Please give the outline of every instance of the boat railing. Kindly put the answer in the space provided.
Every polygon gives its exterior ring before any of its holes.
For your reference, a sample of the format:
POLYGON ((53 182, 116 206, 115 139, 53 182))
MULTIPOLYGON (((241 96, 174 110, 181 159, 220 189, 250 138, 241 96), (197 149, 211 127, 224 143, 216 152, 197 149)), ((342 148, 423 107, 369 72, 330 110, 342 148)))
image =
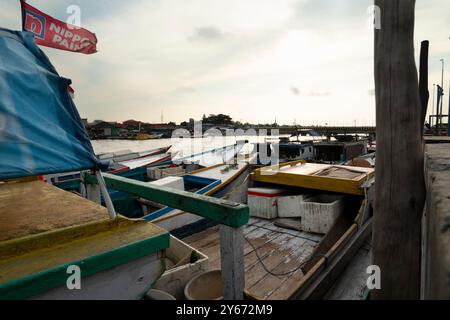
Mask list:
MULTIPOLYGON (((156 186, 144 182, 110 174, 102 173, 107 188, 128 193, 173 208, 182 210, 202 217, 213 221, 220 225, 220 232, 221 264, 224 299, 229 300, 242 300, 245 286, 244 271, 244 240, 243 227, 249 222, 249 210, 248 206, 226 200, 161 186, 156 186)), ((88 186, 87 190, 98 193, 94 188, 98 188, 98 183, 95 175, 85 171, 83 175, 83 181, 88 186)))

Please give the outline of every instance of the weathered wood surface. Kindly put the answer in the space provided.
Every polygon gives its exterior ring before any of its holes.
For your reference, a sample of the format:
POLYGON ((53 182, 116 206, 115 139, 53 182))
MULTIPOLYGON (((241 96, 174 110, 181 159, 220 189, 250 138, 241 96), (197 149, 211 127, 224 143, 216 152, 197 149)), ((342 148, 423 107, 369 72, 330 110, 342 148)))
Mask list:
POLYGON ((421 45, 420 56, 420 61, 419 84, 419 91, 421 103, 421 119, 419 129, 422 133, 424 123, 426 119, 427 112, 429 99, 428 80, 428 67, 429 45, 429 41, 422 41, 421 45))
POLYGON ((333 286, 327 293, 324 298, 327 300, 362 300, 364 296, 364 291, 366 287, 368 278, 367 267, 372 265, 372 256, 371 245, 368 241, 359 249, 348 265, 339 277, 339 278, 333 286))
POLYGON ((335 254, 326 265, 323 271, 304 289, 300 295, 295 298, 299 299, 322 299, 331 288, 335 282, 339 278, 346 267, 353 259, 356 253, 370 236, 372 232, 372 221, 370 218, 361 228, 343 247, 340 251, 335 254))
POLYGON ((421 104, 419 94, 417 71, 414 56, 414 28, 415 0, 376 0, 375 4, 381 8, 381 29, 375 31, 375 72, 377 135, 376 189, 374 215, 373 245, 374 263, 381 268, 381 277, 382 289, 373 291, 371 297, 375 299, 418 299, 420 290, 420 244, 421 220, 424 202, 423 153, 421 132, 417 129, 421 119, 421 104))
POLYGON ((79 225, 86 223, 109 218, 106 208, 78 196, 72 193, 65 191, 43 182, 39 181, 31 181, 33 182, 13 183, 6 183, 0 184, 0 241, 13 239, 62 228, 79 225))
POLYGON ((101 204, 101 199, 100 186, 97 184, 93 185, 86 185, 85 189, 86 191, 86 198, 89 200, 98 204, 101 204))
MULTIPOLYGON (((245 237, 249 242, 245 241, 244 246, 244 262, 246 290, 253 296, 263 299, 285 300, 294 292, 303 275, 302 270, 298 268, 311 254, 316 246, 320 242, 321 236, 281 228, 276 226, 270 221, 255 218, 251 218, 249 225, 245 226, 243 233, 245 237), (260 258, 267 268, 276 275, 269 274, 263 267, 255 252, 254 246, 260 258)), ((220 260, 219 227, 214 227, 188 237, 183 240, 209 257, 211 269, 220 268, 220 260)))
POLYGON ((226 226, 220 226, 220 242, 221 262, 223 294, 223 298, 226 300, 242 300, 245 286, 244 263, 244 242, 243 227, 233 228, 226 226))
POLYGON ((450 285, 449 281, 450 269, 450 163, 450 143, 427 145, 425 151, 425 168, 427 192, 427 197, 423 227, 424 232, 423 237, 423 277, 422 298, 427 299, 450 299, 450 285))
MULTIPOLYGON (((249 211, 248 206, 226 200, 166 187, 158 186, 106 173, 101 175, 103 176, 107 187, 111 189, 124 192, 174 208, 186 211, 230 227, 239 227, 247 224, 249 217, 249 211)), ((88 184, 98 184, 97 180, 95 176, 89 174, 85 174, 84 179, 88 184)))

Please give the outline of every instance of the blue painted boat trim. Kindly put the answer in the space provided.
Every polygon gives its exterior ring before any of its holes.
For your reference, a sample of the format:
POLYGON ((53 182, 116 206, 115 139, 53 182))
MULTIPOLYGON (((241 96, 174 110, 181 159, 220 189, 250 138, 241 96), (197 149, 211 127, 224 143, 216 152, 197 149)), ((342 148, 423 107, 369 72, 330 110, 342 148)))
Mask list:
MULTIPOLYGON (((194 193, 197 194, 205 194, 223 182, 219 179, 213 179, 195 176, 188 175, 183 177, 186 183, 187 181, 192 182, 199 184, 205 185, 204 187, 194 193)), ((176 209, 169 207, 164 207, 147 215, 142 218, 148 221, 151 221, 161 217, 170 213, 178 209, 176 209)))

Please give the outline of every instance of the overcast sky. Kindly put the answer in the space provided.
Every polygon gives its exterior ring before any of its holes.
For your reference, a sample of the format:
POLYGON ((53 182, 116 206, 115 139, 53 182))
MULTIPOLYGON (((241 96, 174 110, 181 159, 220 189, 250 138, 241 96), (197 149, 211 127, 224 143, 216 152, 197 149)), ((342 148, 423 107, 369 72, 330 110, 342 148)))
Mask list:
MULTIPOLYGON (((62 76, 72 79, 76 97, 75 102, 82 117, 112 121, 135 119, 159 123, 163 112, 165 122, 174 121, 178 123, 192 117, 198 119, 204 114, 226 113, 241 122, 266 123, 276 121, 282 124, 296 124, 373 125, 375 120, 373 68, 373 31, 367 27, 368 18, 367 9, 374 0, 128 0, 28 0, 29 4, 61 20, 67 20, 66 8, 72 4, 80 6, 82 26, 96 33, 98 40, 98 53, 91 55, 73 53, 42 47, 62 76)), ((450 0, 417 0, 416 13, 416 54, 418 58, 421 39, 431 40, 430 65, 430 90, 432 95, 432 83, 440 82, 441 57, 448 60, 446 69, 450 71, 450 0)), ((0 0, 0 26, 13 29, 21 29, 20 5, 18 0, 0 0)), ((445 86, 448 90, 450 75, 447 71, 445 86)))

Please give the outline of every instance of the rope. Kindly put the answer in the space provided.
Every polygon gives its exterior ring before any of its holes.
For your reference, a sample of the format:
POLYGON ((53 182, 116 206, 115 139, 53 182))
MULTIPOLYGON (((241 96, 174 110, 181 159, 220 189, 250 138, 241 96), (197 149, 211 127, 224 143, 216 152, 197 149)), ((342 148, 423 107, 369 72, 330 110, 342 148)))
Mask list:
POLYGON ((281 276, 285 276, 290 275, 294 273, 303 267, 304 263, 301 263, 299 266, 292 270, 288 272, 282 273, 275 273, 269 270, 262 260, 256 247, 246 238, 245 239, 247 242, 253 249, 256 255, 259 262, 267 273, 277 277, 281 276))
POLYGON ((319 243, 321 241, 317 240, 311 239, 307 237, 302 236, 293 234, 289 232, 283 231, 275 230, 262 226, 258 226, 254 224, 249 224, 246 226, 252 226, 269 231, 273 232, 277 232, 277 233, 289 235, 297 238, 310 241, 315 243, 319 243))
POLYGON ((263 260, 260 255, 257 248, 252 244, 248 238, 244 237, 244 238, 248 244, 252 247, 257 257, 258 261, 266 272, 271 275, 278 277, 284 276, 288 276, 296 272, 305 266, 307 262, 314 258, 315 257, 323 257, 325 260, 325 266, 329 265, 328 264, 328 257, 324 254, 316 254, 312 256, 308 260, 301 263, 300 264, 300 265, 293 269, 287 272, 281 273, 276 273, 272 271, 264 264, 263 260))

